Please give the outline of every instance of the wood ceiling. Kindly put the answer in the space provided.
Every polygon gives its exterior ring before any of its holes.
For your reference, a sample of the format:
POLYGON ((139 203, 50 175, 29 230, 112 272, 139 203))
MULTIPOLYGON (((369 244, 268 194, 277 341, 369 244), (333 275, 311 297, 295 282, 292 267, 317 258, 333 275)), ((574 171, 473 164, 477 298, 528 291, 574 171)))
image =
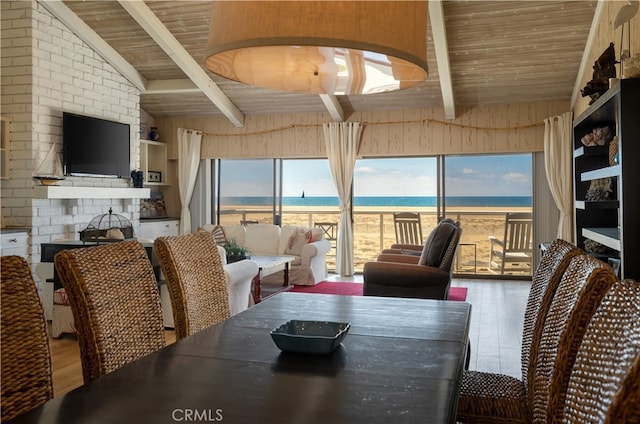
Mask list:
POLYGON ((590 0, 564 1, 555 0, 537 1, 431 1, 427 37, 428 79, 414 88, 382 94, 354 96, 324 96, 286 93, 248 86, 216 76, 204 68, 204 50, 207 44, 210 1, 87 1, 65 0, 53 5, 43 4, 119 69, 141 88, 141 108, 154 117, 177 116, 226 116, 239 127, 246 115, 315 112, 330 112, 336 120, 347 117, 354 111, 380 109, 444 108, 451 119, 456 107, 488 104, 548 101, 570 101, 597 4, 590 0), (105 41, 111 48, 101 47, 105 41))

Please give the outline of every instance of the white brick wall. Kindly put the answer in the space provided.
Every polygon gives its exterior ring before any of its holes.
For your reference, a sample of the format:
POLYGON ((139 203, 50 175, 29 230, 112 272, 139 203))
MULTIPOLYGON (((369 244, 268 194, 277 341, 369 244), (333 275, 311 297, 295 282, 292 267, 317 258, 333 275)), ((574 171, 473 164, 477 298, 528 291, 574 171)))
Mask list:
MULTIPOLYGON (((138 135, 140 119, 139 90, 36 1, 1 1, 2 49, 2 115, 11 118, 11 179, 2 181, 2 226, 23 226, 31 229, 31 263, 40 261, 40 243, 52 241, 58 238, 78 239, 78 232, 84 228, 95 215, 107 213, 111 206, 114 213, 124 215, 133 222, 135 234, 139 233, 139 209, 137 201, 119 199, 107 200, 101 199, 53 200, 33 199, 33 173, 53 145, 58 153, 62 148, 62 115, 64 111, 127 123, 131 128, 131 169, 139 168, 139 148, 138 135)), ((67 177, 60 185, 118 187, 130 187, 130 179, 67 177)))

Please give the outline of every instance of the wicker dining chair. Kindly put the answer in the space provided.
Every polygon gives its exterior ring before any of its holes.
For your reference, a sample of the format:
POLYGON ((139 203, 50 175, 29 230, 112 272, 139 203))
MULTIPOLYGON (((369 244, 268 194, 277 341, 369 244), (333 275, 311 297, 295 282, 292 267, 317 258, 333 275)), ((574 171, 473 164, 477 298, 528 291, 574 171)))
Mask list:
POLYGON ((525 311, 521 352, 522 380, 507 375, 477 371, 464 371, 462 380, 459 399, 457 416, 458 422, 475 423, 527 422, 529 418, 528 407, 528 395, 532 388, 529 373, 536 361, 542 327, 554 294, 572 258, 583 252, 570 243, 558 238, 549 245, 532 277, 532 283, 525 311))
POLYGON ((9 420, 38 406, 53 397, 50 348, 44 312, 29 265, 25 259, 19 256, 2 256, 1 261, 0 301, 1 307, 1 327, 0 331, 1 345, 0 361, 1 373, 1 398, 0 409, 2 422, 9 420))
MULTIPOLYGON (((549 423, 606 423, 615 424, 640 422, 640 325, 640 283, 629 279, 616 282, 601 301, 586 328, 582 342, 578 349, 572 371, 568 379, 563 378, 563 373, 554 373, 547 410, 549 423)), ((558 359, 564 356, 562 350, 571 344, 561 341, 561 352, 558 359)))
POLYGON ((199 232, 184 235, 155 238, 154 247, 163 271, 172 305, 176 337, 180 339, 213 325, 230 317, 230 310, 227 284, 223 266, 212 234, 207 232, 199 232))
POLYGON ((84 248, 64 250, 56 254, 54 261, 58 274, 67 294, 77 328, 84 382, 86 383, 165 346, 165 337, 158 288, 151 262, 142 244, 134 240, 84 248))
MULTIPOLYGON (((579 255, 572 259, 555 294, 545 320, 540 339, 540 346, 535 367, 535 374, 528 375, 534 385, 529 397, 533 423, 546 423, 548 418, 546 413, 551 387, 551 379, 554 373, 561 379, 566 379, 571 372, 575 359, 577 350, 584 336, 584 330, 606 293, 617 280, 615 273, 607 264, 589 255, 579 255), (559 345, 562 337, 563 345, 559 345)), ((555 387, 562 393, 562 387, 555 387)))

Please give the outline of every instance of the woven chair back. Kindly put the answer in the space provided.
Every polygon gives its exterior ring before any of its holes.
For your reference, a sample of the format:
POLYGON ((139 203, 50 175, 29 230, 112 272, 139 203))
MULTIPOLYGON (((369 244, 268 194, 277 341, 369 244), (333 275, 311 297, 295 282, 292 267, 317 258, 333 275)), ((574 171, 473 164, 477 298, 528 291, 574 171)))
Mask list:
POLYGON ((573 370, 569 378, 565 396, 558 390, 559 384, 553 382, 549 405, 550 422, 580 423, 589 422, 600 422, 614 424, 640 422, 640 325, 640 284, 632 279, 616 282, 603 299, 586 328, 584 337, 577 353, 573 370))
MULTIPOLYGON (((529 377, 533 385, 533 398, 532 415, 534 423, 547 423, 547 407, 552 375, 556 372, 558 381, 566 379, 571 372, 578 347, 584 335, 584 330, 603 297, 616 280, 616 276, 606 263, 587 255, 578 255, 571 260, 554 295, 543 326, 535 368, 535 375, 529 377), (560 346, 561 337, 564 342, 560 346)), ((553 388, 562 392, 562 387, 558 386, 553 388)))
POLYGON ((60 251, 54 258, 55 266, 68 298, 77 328, 84 381, 87 383, 98 377, 159 349, 165 346, 164 330, 158 289, 152 266, 145 250, 140 242, 133 240, 92 247, 60 251))
POLYGON ((176 335, 177 340, 185 337, 226 319, 230 317, 230 310, 227 284, 223 266, 212 234, 207 232, 199 232, 191 234, 157 238, 153 244, 164 274, 172 305, 176 335))
POLYGON ((556 239, 549 245, 541 259, 532 277, 532 283, 525 311, 521 352, 522 380, 531 405, 533 401, 532 396, 533 388, 530 383, 534 372, 542 330, 547 313, 554 295, 564 273, 573 257, 583 252, 570 243, 560 239, 556 239))
POLYGON ((50 348, 44 312, 29 265, 25 259, 19 256, 2 256, 1 261, 0 301, 1 305, 1 365, 1 402, 0 406, 2 422, 7 421, 40 405, 53 397, 50 348))

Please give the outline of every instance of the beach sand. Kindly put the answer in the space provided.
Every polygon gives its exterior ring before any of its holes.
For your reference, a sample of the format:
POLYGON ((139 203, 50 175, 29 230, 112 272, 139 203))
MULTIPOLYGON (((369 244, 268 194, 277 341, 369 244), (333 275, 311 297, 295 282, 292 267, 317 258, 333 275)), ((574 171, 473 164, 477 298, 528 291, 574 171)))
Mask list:
MULTIPOLYGON (((505 216, 506 212, 531 212, 530 208, 463 207, 465 208, 452 208, 447 212, 447 217, 460 221, 462 229, 462 235, 453 272, 466 273, 489 274, 488 267, 490 248, 490 236, 502 239, 504 235, 505 216)), ((435 208, 395 207, 391 208, 377 207, 359 207, 354 210, 354 264, 356 272, 361 272, 366 262, 375 260, 382 249, 387 248, 396 242, 392 212, 420 212, 423 238, 427 237, 437 221, 435 208)), ((336 207, 297 207, 293 208, 283 207, 282 225, 314 226, 314 222, 339 222, 339 213, 336 207)), ((271 213, 264 212, 264 209, 241 206, 233 212, 227 210, 222 216, 222 225, 238 224, 242 219, 255 220, 266 223, 272 223, 271 213)), ((329 270, 335 269, 335 249, 331 250, 327 258, 329 270)), ((530 269, 523 266, 523 272, 517 272, 513 275, 530 275, 530 269)))

